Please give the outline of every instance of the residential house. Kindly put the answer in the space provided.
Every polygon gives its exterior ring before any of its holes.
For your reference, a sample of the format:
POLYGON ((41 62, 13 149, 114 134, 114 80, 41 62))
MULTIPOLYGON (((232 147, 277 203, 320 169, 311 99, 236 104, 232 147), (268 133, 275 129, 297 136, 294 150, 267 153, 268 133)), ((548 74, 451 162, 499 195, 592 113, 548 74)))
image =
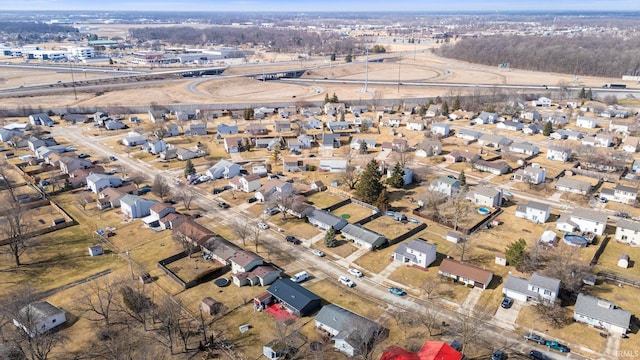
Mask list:
POLYGON ((285 120, 287 121, 276 121, 274 126, 275 132, 279 133, 284 132, 289 132, 292 130, 291 125, 291 121, 285 120))
POLYGON ((491 271, 483 269, 477 266, 460 262, 450 258, 442 259, 438 272, 442 276, 451 278, 455 281, 461 282, 467 285, 479 288, 484 290, 489 286, 493 277, 493 273, 491 271))
POLYGON ((413 239, 406 243, 402 243, 394 250, 393 257, 394 260, 425 268, 432 264, 436 259, 436 245, 428 242, 422 239, 413 239))
POLYGON ((38 148, 43 147, 51 147, 59 144, 57 142, 54 138, 49 137, 47 138, 39 138, 35 136, 30 136, 27 141, 28 147, 31 151, 35 153, 38 148))
POLYGON ((466 162, 474 163, 480 159, 480 157, 478 154, 474 154, 467 151, 453 150, 448 154, 444 156, 445 161, 449 163, 453 163, 465 161, 466 162))
POLYGON ((222 135, 233 135, 238 134, 238 126, 236 125, 229 125, 222 123, 218 125, 216 130, 217 134, 222 135))
POLYGON ((488 134, 484 134, 478 139, 478 143, 483 146, 499 148, 511 144, 512 140, 500 135, 488 134))
POLYGON ((411 119, 407 121, 406 127, 408 130, 419 131, 423 131, 425 128, 424 120, 423 122, 421 119, 411 119))
MULTIPOLYGON (((263 286, 270 285, 280 277, 281 271, 274 266, 265 264, 256 266, 251 270, 246 272, 239 272, 235 273, 231 276, 233 283, 240 287, 245 285, 256 286, 256 285, 263 286)), ((232 260, 233 258, 229 259, 232 260)))
POLYGON ((514 121, 501 121, 503 122, 499 122, 496 126, 498 129, 502 129, 512 131, 522 131, 524 125, 520 122, 514 121))
POLYGON ((127 194, 120 199, 121 212, 131 219, 140 218, 150 215, 150 211, 151 207, 158 203, 154 200, 147 199, 134 195, 127 194))
POLYGON ((125 129, 126 125, 122 122, 117 120, 110 119, 104 122, 104 128, 111 131, 125 129))
POLYGON ((486 112, 482 111, 473 121, 477 124, 492 124, 496 122, 498 118, 498 115, 494 113, 486 112))
POLYGON ((261 107, 259 108, 255 108, 254 111, 254 118, 257 119, 261 119, 270 116, 274 114, 276 110, 275 108, 271 108, 261 107))
POLYGON ((540 121, 542 118, 542 117, 539 111, 535 110, 531 110, 533 111, 526 111, 522 113, 521 117, 526 120, 528 120, 534 122, 540 121))
POLYGON ((525 124, 523 130, 522 130, 524 134, 531 135, 542 133, 543 133, 544 129, 544 127, 538 124, 525 124))
POLYGON ((507 174, 510 170, 510 166, 506 162, 502 161, 494 161, 478 160, 473 163, 474 168, 480 171, 487 172, 497 175, 507 174))
POLYGON ((308 130, 312 130, 317 129, 319 130, 323 128, 323 122, 316 118, 311 118, 302 122, 302 128, 308 130))
POLYGON ((240 174, 241 166, 228 160, 222 159, 206 171, 206 175, 207 175, 213 179, 222 179, 220 178, 230 179, 240 174))
POLYGON ((329 102, 325 104, 324 103, 323 110, 326 115, 334 116, 338 116, 336 114, 345 113, 345 104, 343 103, 333 103, 329 102))
MULTIPOLYGON (((195 246, 204 247, 203 246, 209 239, 222 239, 217 237, 215 233, 198 223, 192 219, 187 219, 173 226, 173 232, 176 238, 189 242, 195 246)), ((220 261, 219 259, 213 258, 215 260, 219 261, 223 264, 227 265, 226 260, 236 252, 240 250, 238 247, 223 239, 221 241, 230 245, 226 247, 221 246, 221 242, 216 242, 214 245, 218 248, 225 248, 230 247, 232 250, 226 259, 220 261)), ((209 250, 205 253, 209 254, 213 246, 209 247, 205 247, 209 250)), ((203 248, 203 253, 206 250, 203 248)))
POLYGON ((322 108, 317 106, 313 106, 311 107, 304 107, 299 110, 300 114, 307 117, 316 116, 322 115, 322 108))
POLYGON ((73 187, 85 186, 87 185, 86 181, 86 177, 92 173, 104 173, 104 168, 100 166, 96 166, 91 168, 85 169, 77 169, 69 173, 69 181, 73 187))
POLYGON ((533 184, 540 184, 544 182, 546 178, 546 169, 541 167, 537 163, 532 165, 528 166, 523 169, 519 169, 515 172, 513 176, 513 180, 525 182, 533 184))
POLYGON ((447 123, 433 123, 431 126, 431 133, 436 136, 441 137, 448 137, 451 131, 450 125, 447 123))
POLYGON ((130 193, 133 194, 137 194, 137 190, 133 184, 129 186, 124 186, 117 188, 108 187, 99 192, 97 202, 97 207, 101 210, 120 207, 120 199, 124 196, 130 193))
POLYGON ((598 135, 585 137, 581 140, 582 145, 587 145, 597 147, 608 147, 612 146, 613 142, 613 136, 606 134, 599 133, 598 135))
POLYGON ((418 144, 416 148, 415 155, 419 157, 429 157, 433 156, 440 155, 442 151, 442 142, 435 140, 425 139, 418 144))
POLYGON ((175 208, 172 204, 166 203, 155 202, 149 209, 149 215, 142 218, 143 223, 151 227, 158 227, 160 224, 160 220, 170 214, 175 214, 176 212, 175 208))
POLYGON ((350 129, 350 125, 348 122, 344 121, 328 121, 327 126, 331 132, 348 130, 350 129))
POLYGON ((11 140, 15 137, 19 137, 23 136, 23 132, 22 131, 14 130, 8 130, 4 128, 0 129, 0 142, 7 142, 11 140))
POLYGON ((471 193, 471 199, 473 203, 480 206, 497 207, 501 206, 502 202, 502 192, 494 188, 489 187, 485 186, 477 186, 471 193))
POLYGON ((309 223, 322 229, 323 230, 327 230, 331 227, 333 227, 335 231, 340 231, 349 223, 341 217, 327 211, 319 209, 313 209, 307 216, 309 223))
POLYGON ((347 169, 348 164, 347 160, 320 160, 319 165, 319 171, 334 172, 345 172, 347 169))
POLYGON ((148 138, 144 135, 135 132, 131 132, 122 140, 122 144, 129 147, 140 146, 144 144, 148 141, 148 138))
POLYGON ((432 105, 429 105, 425 113, 425 115, 427 118, 431 118, 439 116, 441 113, 441 105, 434 104, 430 104, 432 105))
POLYGON ((612 302, 586 294, 579 293, 574 308, 574 313, 573 318, 578 322, 585 323, 589 325, 600 329, 604 329, 609 333, 619 336, 624 335, 630 330, 631 316, 630 312, 614 305, 612 302))
POLYGON ((375 322, 352 312, 335 304, 329 304, 322 307, 315 318, 315 327, 329 334, 334 344, 335 349, 351 357, 361 355, 363 344, 367 344, 376 340, 384 329, 375 322))
POLYGON ((160 153, 160 158, 163 160, 169 160, 177 158, 177 151, 178 149, 173 147, 169 147, 171 148, 168 148, 164 151, 160 153))
POLYGON ((151 140, 153 141, 148 141, 143 145, 142 146, 142 150, 149 153, 154 155, 158 155, 162 152, 167 150, 167 145, 165 141, 163 140, 151 140))
POLYGON ((4 129, 12 131, 18 131, 23 132, 31 129, 31 124, 29 123, 21 123, 13 122, 1 127, 4 129))
POLYGON ((358 116, 367 112, 367 107, 365 106, 352 105, 350 106, 349 107, 349 111, 353 114, 357 116, 358 116))
POLYGON ((320 191, 324 191, 328 188, 322 183, 324 182, 317 180, 319 181, 315 181, 310 184, 310 188, 313 190, 320 191))
POLYGON ((582 116, 578 116, 576 120, 576 126, 582 128, 595 129, 597 126, 597 120, 593 118, 582 116))
POLYGON ((300 148, 303 149, 307 149, 311 148, 311 145, 314 140, 313 139, 313 138, 305 134, 301 134, 303 135, 299 135, 296 139, 300 144, 300 148))
POLYGON ((176 158, 179 160, 184 161, 198 157, 198 154, 190 150, 181 148, 177 148, 179 149, 176 149, 176 158))
POLYGON ((268 181, 257 190, 255 196, 260 202, 266 201, 272 194, 276 192, 281 193, 293 193, 293 187, 291 183, 285 182, 281 180, 273 178, 268 181))
POLYGON ((268 172, 267 168, 263 165, 254 165, 256 166, 252 166, 252 168, 251 173, 257 175, 261 177, 266 177, 268 173, 268 172))
POLYGON ((251 175, 236 176, 229 180, 229 184, 234 190, 241 191, 249 193, 258 190, 260 187, 260 176, 257 174, 249 174, 251 175))
POLYGON ((557 127, 558 126, 564 126, 568 124, 568 120, 566 116, 564 115, 550 115, 552 116, 548 116, 544 117, 543 121, 544 123, 549 122, 551 122, 553 126, 557 127))
POLYGON ((640 137, 630 136, 625 137, 625 138, 622 143, 622 150, 626 152, 633 153, 637 152, 640 147, 640 137))
POLYGON ((518 204, 516 208, 515 215, 517 217, 526 219, 531 221, 535 223, 545 223, 549 219, 551 207, 550 205, 534 201, 530 201, 526 204, 518 204))
POLYGON ((591 190, 591 185, 587 182, 582 181, 573 179, 566 177, 560 177, 557 181, 555 188, 558 192, 559 191, 574 193, 584 195, 588 194, 591 190))
POLYGON ((417 354, 415 354, 409 351, 394 345, 384 350, 383 354, 379 360, 462 360, 464 355, 445 342, 439 341, 426 341, 417 354))
POLYGON ((168 124, 161 128, 162 129, 157 129, 153 131, 154 135, 159 138, 161 138, 174 137, 179 135, 179 129, 178 125, 174 124, 168 124))
POLYGON ((74 156, 64 157, 60 158, 59 163, 60 168, 61 172, 65 174, 69 174, 76 170, 81 169, 86 169, 93 168, 95 165, 90 161, 84 159, 80 159, 74 156))
POLYGON ((636 201, 638 189, 634 187, 618 184, 612 189, 608 189, 602 188, 600 192, 600 198, 605 198, 608 200, 626 204, 634 204, 636 201))
MULTIPOLYGON (((413 174, 414 174, 412 169, 407 167, 403 167, 402 170, 403 175, 402 177, 404 186, 411 184, 413 181, 413 174)), ((387 169, 387 178, 389 178, 393 176, 393 167, 389 166, 387 169)))
POLYGON ((609 124, 609 128, 610 132, 614 132, 620 134, 629 134, 631 125, 630 123, 625 121, 621 121, 611 120, 609 124))
POLYGON ((463 236, 459 233, 454 231, 448 231, 445 238, 448 241, 456 244, 464 240, 463 236))
POLYGON ((546 97, 541 97, 537 99, 532 101, 532 106, 537 107, 550 107, 551 105, 551 99, 550 99, 546 97))
POLYGON ((185 136, 207 135, 207 124, 205 123, 191 123, 188 128, 185 132, 185 136))
POLYGON ((40 114, 35 114, 29 115, 29 123, 34 126, 43 126, 50 127, 54 126, 54 121, 50 118, 48 114, 44 113, 38 113, 40 114))
POLYGON ((327 133, 323 133, 320 147, 324 149, 332 149, 339 148, 340 146, 340 135, 338 134, 327 133))
POLYGON ((224 147, 226 152, 231 154, 232 153, 237 153, 241 151, 243 146, 243 138, 241 137, 229 137, 224 139, 224 147))
POLYGON ((284 108, 280 108, 282 109, 278 109, 278 111, 277 111, 280 118, 290 118, 288 117, 292 114, 291 113, 288 109, 284 108))
POLYGON ((92 173, 86 177, 87 186, 94 194, 98 194, 102 190, 108 187, 118 187, 122 185, 122 179, 119 177, 102 174, 92 173))
POLYGON ((32 337, 46 332, 65 323, 66 321, 66 315, 65 311, 57 307, 46 301, 30 303, 19 310, 16 317, 13 320, 14 325, 22 329, 32 337))
POLYGON ((251 124, 245 127, 245 133, 251 134, 253 136, 267 135, 268 134, 268 130, 265 125, 259 124, 251 124))
POLYGON ((473 118, 474 114, 473 112, 461 110, 457 110, 452 112, 448 115, 449 119, 454 120, 468 120, 472 118, 473 118))
POLYGON ((455 136, 459 138, 472 141, 474 140, 478 140, 483 134, 482 132, 464 128, 458 130, 455 136))
POLYGON ((386 142, 382 145, 382 149, 390 149, 395 152, 405 152, 409 150, 410 148, 406 139, 402 138, 397 138, 390 142, 386 142))
POLYGON ((286 147, 291 151, 300 151, 302 148, 302 143, 297 139, 286 139, 286 147))
POLYGON ((558 279, 541 275, 537 273, 533 273, 530 279, 527 279, 509 275, 505 281, 504 286, 502 291, 504 295, 513 299, 525 302, 530 301, 542 303, 555 303, 559 293, 561 281, 558 279))
POLYGON ((576 230, 593 233, 597 235, 602 235, 606 227, 607 219, 607 214, 603 212, 580 208, 574 208, 570 214, 562 214, 556 225, 556 229, 567 232, 571 232, 576 230))
POLYGON ((616 241, 633 246, 640 246, 640 222, 628 219, 619 219, 616 225, 616 229, 614 237, 616 241))
POLYGON ((81 123, 85 123, 89 122, 89 120, 88 116, 84 114, 66 113, 60 115, 63 120, 68 123, 74 124, 81 123))
POLYGON ((348 240, 350 240, 356 245, 366 248, 370 250, 374 250, 380 248, 389 243, 386 237, 374 231, 368 229, 358 224, 346 224, 340 231, 343 236, 348 240))
POLYGON ((309 290, 297 283, 292 282, 290 279, 277 279, 266 291, 274 298, 275 302, 279 302, 282 306, 286 308, 288 312, 301 317, 309 315, 315 312, 321 305, 321 298, 309 290))
POLYGON ((236 252, 232 257, 228 259, 231 264, 231 269, 232 273, 237 274, 235 273, 249 272, 257 266, 265 264, 263 258, 256 254, 250 251, 244 250, 236 252))
POLYGON ((165 122, 166 118, 166 114, 164 112, 155 110, 149 110, 148 113, 149 119, 153 124, 165 122))
POLYGON ((548 148, 546 158, 550 160, 567 162, 571 158, 572 152, 573 151, 569 148, 565 148, 556 146, 552 146, 548 148))
POLYGON ((536 146, 528 142, 521 142, 515 143, 515 142, 510 145, 509 144, 508 150, 514 153, 524 154, 526 155, 533 156, 538 154, 540 149, 536 146))
POLYGON ((461 183, 458 179, 453 179, 447 176, 442 176, 432 181, 429 187, 430 191, 436 192, 447 196, 451 196, 455 194, 460 192, 461 188, 461 183))
POLYGON ((307 169, 307 164, 304 163, 304 161, 294 156, 284 156, 283 159, 283 171, 286 172, 297 172, 306 171, 307 169))
POLYGON ((374 138, 353 138, 351 144, 350 143, 351 149, 360 149, 361 145, 361 142, 365 142, 367 146, 367 149, 371 149, 375 148, 376 144, 376 139, 374 138))

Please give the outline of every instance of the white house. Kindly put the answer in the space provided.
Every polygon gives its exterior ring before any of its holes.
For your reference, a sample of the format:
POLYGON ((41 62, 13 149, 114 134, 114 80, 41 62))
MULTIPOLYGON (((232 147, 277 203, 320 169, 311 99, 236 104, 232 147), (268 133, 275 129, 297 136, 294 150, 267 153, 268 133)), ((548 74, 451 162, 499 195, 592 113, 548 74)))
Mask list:
POLYGON ((509 144, 508 150, 515 153, 523 154, 533 156, 533 155, 537 155, 540 151, 538 147, 528 142, 521 142, 515 143, 515 142, 510 145, 509 144))
POLYGON ((583 232, 590 232, 598 235, 602 235, 606 226, 607 220, 607 213, 580 208, 575 208, 570 214, 562 216, 557 222, 556 229, 561 231, 570 232, 576 230, 576 229, 583 232))
POLYGON ((539 184, 545 181, 546 175, 546 169, 541 167, 537 164, 533 164, 535 165, 528 166, 523 169, 519 169, 514 173, 513 178, 514 180, 519 181, 525 182, 533 184, 539 184))
POLYGON ((428 118, 432 118, 440 115, 441 113, 441 106, 436 104, 433 104, 429 105, 425 113, 425 116, 428 118))
POLYGON ((627 219, 619 219, 616 225, 616 231, 614 237, 616 241, 627 244, 633 246, 640 246, 640 222, 635 221, 627 219))
POLYGON ((140 218, 150 215, 150 211, 152 206, 154 206, 157 202, 153 200, 149 200, 135 195, 128 194, 120 198, 120 204, 122 213, 126 215, 131 219, 140 218))
POLYGON ((175 208, 172 204, 166 203, 155 202, 149 209, 149 215, 142 218, 143 223, 151 227, 156 227, 160 225, 159 220, 170 214, 175 214, 176 212, 175 208))
POLYGON ((431 126, 431 133, 436 136, 445 137, 449 136, 451 129, 449 124, 447 123, 433 123, 431 126))
POLYGON ((500 122, 495 126, 499 129, 514 131, 520 131, 523 129, 523 125, 521 122, 513 121, 502 121, 504 122, 500 122))
POLYGON ((322 159, 324 160, 320 160, 319 166, 319 170, 321 171, 334 172, 345 172, 347 168, 348 163, 347 160, 328 160, 322 159))
POLYGON ((442 142, 435 140, 425 139, 420 143, 416 147, 415 155, 419 157, 428 157, 438 155, 440 155, 442 151, 442 142))
POLYGON ((605 329, 610 333, 619 336, 626 334, 629 331, 631 319, 631 313, 616 306, 609 301, 603 299, 580 293, 577 298, 574 309, 574 319, 578 322, 585 323, 591 326, 605 329))
POLYGON ((545 276, 535 273, 533 273, 530 279, 521 278, 509 275, 505 281, 502 293, 508 297, 524 302, 528 301, 550 303, 554 303, 557 299, 559 293, 561 280, 545 276))
POLYGON ((555 188, 556 190, 566 192, 574 193, 578 194, 585 195, 591 191, 591 184, 583 181, 573 179, 566 177, 560 177, 557 181, 555 188))
POLYGON ((241 169, 240 165, 224 159, 221 159, 214 165, 206 171, 206 175, 207 175, 213 179, 219 179, 221 178, 230 179, 238 175, 239 175, 241 169))
POLYGON ((240 176, 236 176, 229 180, 229 184, 234 190, 241 191, 249 193, 258 190, 260 187, 260 175, 256 174, 249 174, 251 175, 240 176))
POLYGON ((455 136, 462 139, 471 141, 479 139, 483 134, 482 132, 464 128, 458 130, 455 136))
POLYGON ((329 304, 322 307, 315 318, 315 327, 327 333, 331 336, 335 349, 351 357, 356 356, 361 354, 362 344, 371 342, 380 336, 382 329, 378 324, 373 321, 356 314, 346 309, 334 304, 329 304))
POLYGON ((515 216, 521 218, 527 219, 536 223, 545 223, 548 219, 550 215, 550 205, 534 201, 530 201, 526 204, 520 204, 516 207, 515 216))
POLYGON ((94 194, 98 194, 102 190, 108 187, 118 187, 122 185, 122 179, 119 177, 104 174, 92 173, 86 177, 87 186, 94 194))
POLYGON ((373 231, 366 228, 361 225, 357 224, 347 224, 340 230, 342 235, 348 240, 351 240, 353 244, 372 250, 377 249, 383 246, 388 243, 388 241, 385 236, 373 231))
POLYGON ((626 152, 633 153, 637 152, 640 147, 640 137, 630 136, 628 136, 623 140, 622 145, 622 150, 626 152))
POLYGON ((406 127, 408 130, 419 131, 423 131, 425 128, 424 122, 420 119, 411 119, 407 121, 406 127))
POLYGON ((571 158, 572 150, 568 148, 565 148, 556 146, 552 146, 548 148, 546 158, 550 160, 566 162, 571 158))
POLYGON ((430 190, 447 196, 450 196, 459 192, 461 188, 461 183, 459 180, 455 179, 445 176, 443 176, 432 181, 429 187, 430 190))
MULTIPOLYGON (((402 169, 402 170, 404 174, 403 177, 403 185, 408 185, 412 183, 413 181, 413 170, 409 168, 406 167, 402 169)), ((393 171, 393 167, 388 167, 387 170, 387 178, 391 178, 393 171)))
POLYGON ((135 132, 130 132, 127 137, 126 137, 122 140, 122 144, 129 147, 138 146, 145 144, 148 140, 149 139, 145 136, 135 132))
POLYGON ((474 204, 482 206, 495 207, 501 206, 502 202, 502 192, 494 188, 483 186, 479 186, 471 193, 471 199, 474 204))
POLYGON ((488 172, 492 174, 499 175, 505 174, 510 171, 510 167, 507 162, 503 161, 494 161, 478 160, 473 163, 473 167, 479 171, 488 172))
POLYGON ((492 124, 496 122, 499 116, 495 113, 486 112, 482 111, 474 120, 475 124, 492 124))
POLYGON ((376 139, 374 138, 353 138, 351 143, 350 145, 351 149, 360 149, 361 143, 361 142, 365 142, 367 147, 367 149, 374 149, 376 145, 376 139))
POLYGON ((14 325, 21 328, 32 337, 34 337, 38 334, 46 332, 65 323, 66 321, 66 312, 48 302, 44 301, 29 304, 21 309, 13 320, 14 325))
POLYGON ((393 259, 401 262, 426 268, 436 260, 436 245, 428 242, 422 239, 414 239, 406 243, 402 243, 394 250, 393 259))
POLYGON ((165 141, 163 140, 156 140, 152 141, 148 141, 143 145, 142 146, 142 150, 147 152, 151 154, 157 155, 161 153, 162 152, 167 150, 167 145, 165 141))
POLYGON ((276 192, 293 192, 293 186, 289 183, 278 179, 272 178, 257 190, 255 196, 259 201, 263 202, 267 200, 270 195, 276 192))
POLYGON ((593 129, 597 127, 597 120, 593 118, 582 116, 578 116, 576 120, 576 126, 579 127, 584 128, 593 129))
POLYGON ((537 107, 550 107, 551 105, 551 99, 550 99, 546 97, 541 97, 537 99, 532 101, 532 106, 537 107))
POLYGON ((483 134, 478 140, 478 144, 485 146, 499 148, 510 144, 513 142, 510 139, 500 135, 488 134, 483 134))

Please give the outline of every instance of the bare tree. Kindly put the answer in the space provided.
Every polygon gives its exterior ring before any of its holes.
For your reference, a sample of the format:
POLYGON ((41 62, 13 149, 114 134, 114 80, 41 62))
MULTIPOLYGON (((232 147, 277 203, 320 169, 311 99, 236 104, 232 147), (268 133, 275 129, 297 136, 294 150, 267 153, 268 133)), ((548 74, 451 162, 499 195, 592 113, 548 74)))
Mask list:
POLYGON ((146 181, 146 177, 144 175, 137 173, 133 173, 129 178, 129 180, 137 187, 135 188, 139 188, 140 185, 146 181))
POLYGON ((391 315, 395 321, 397 326, 402 330, 405 342, 407 339, 407 335, 409 330, 415 327, 419 323, 418 319, 414 314, 404 310, 395 310, 391 312, 391 315))
POLYGON ((388 331, 382 324, 378 324, 370 320, 363 317, 358 317, 352 320, 351 326, 353 330, 350 334, 350 338, 353 342, 358 357, 364 360, 371 360, 379 358, 381 354, 377 354, 377 346, 388 337, 388 331))
POLYGON ((430 277, 423 281, 420 287, 421 291, 426 294, 427 298, 428 299, 429 299, 438 294, 439 289, 442 287, 442 280, 438 277, 430 277))
POLYGON ((252 229, 253 241, 255 245, 255 252, 258 253, 258 250, 260 239, 261 228, 258 226, 252 226, 252 229))
POLYGON ((197 246, 189 240, 189 236, 195 235, 193 234, 184 234, 180 232, 173 231, 172 235, 172 239, 179 242, 183 247, 185 253, 190 259, 194 253, 200 248, 197 246))
POLYGON ((10 195, 11 200, 16 203, 19 202, 15 193, 15 183, 12 178, 9 170, 11 166, 8 162, 2 161, 0 164, 0 188, 7 190, 10 195))
POLYGON ((359 172, 355 166, 349 165, 348 165, 345 171, 340 174, 340 179, 348 186, 350 190, 354 190, 359 179, 359 172))
POLYGON ((243 217, 241 218, 237 218, 232 224, 232 229, 235 235, 236 235, 241 239, 243 246, 246 246, 246 240, 249 236, 253 235, 253 231, 252 226, 253 224, 243 217))
POLYGON ((475 315, 470 312, 461 312, 456 315, 452 328, 453 333, 457 335, 457 338, 461 345, 461 353, 471 352, 468 350, 482 346, 482 339, 480 335, 484 330, 485 326, 485 322, 482 316, 475 315))
POLYGON ((295 202, 297 193, 293 188, 291 188, 286 190, 273 192, 267 199, 267 205, 272 207, 276 207, 280 209, 283 216, 283 220, 286 220, 288 211, 291 210, 295 202))
POLYGON ((472 205, 469 201, 466 200, 466 194, 463 192, 459 192, 449 197, 448 201, 442 206, 447 209, 448 209, 447 213, 453 223, 453 229, 458 231, 458 226, 460 221, 467 218, 473 210, 472 205))
POLYGON ((89 203, 93 202, 93 200, 90 195, 84 192, 79 192, 81 193, 77 193, 75 197, 76 199, 77 204, 81 207, 83 211, 86 211, 86 208, 89 203))
POLYGON ((136 321, 143 325, 143 329, 147 332, 147 322, 148 315, 156 306, 150 298, 145 294, 143 285, 136 283, 135 288, 128 285, 121 286, 119 289, 120 294, 122 297, 121 310, 131 318, 131 319, 136 321))
POLYGON ((29 219, 27 211, 19 202, 15 201, 11 198, 7 199, 5 196, 4 206, 5 206, 1 213, 2 224, 0 228, 6 237, 8 242, 7 245, 7 252, 13 257, 16 266, 22 265, 20 259, 23 253, 28 249, 29 245, 28 231, 31 225, 29 219))
POLYGON ((184 184, 180 186, 179 186, 177 191, 177 195, 178 199, 182 202, 186 210, 190 210, 190 206, 192 202, 196 195, 195 191, 191 187, 185 186, 184 184))
POLYGON ((160 197, 162 201, 171 194, 171 187, 167 182, 165 178, 161 175, 157 174, 154 179, 154 181, 152 185, 152 191, 156 196, 160 197))
POLYGON ((411 152, 411 148, 407 145, 406 146, 402 145, 395 148, 394 149, 393 155, 392 155, 398 164, 399 163, 402 168, 405 168, 408 163, 413 160, 414 155, 415 154, 411 152))
POLYGON ((423 311, 417 318, 424 327, 428 330, 429 336, 433 336, 437 330, 441 330, 440 325, 441 327, 440 316, 441 314, 439 309, 433 304, 429 304, 429 306, 423 307, 423 311))
POLYGON ((80 310, 90 314, 86 317, 91 321, 103 321, 105 326, 109 326, 112 324, 113 316, 118 313, 118 304, 116 304, 118 297, 118 292, 122 283, 120 279, 107 275, 87 283, 82 292, 82 296, 78 300, 77 305, 80 310))
POLYGON ((572 319, 569 315, 568 310, 562 307, 557 303, 550 303, 542 302, 535 305, 534 308, 540 319, 549 323, 555 328, 561 328, 569 323, 572 319))
POLYGON ((181 310, 180 306, 167 295, 161 299, 154 319, 160 320, 159 337, 158 341, 169 350, 172 356, 174 353, 174 344, 176 340, 178 329, 180 325, 181 310))

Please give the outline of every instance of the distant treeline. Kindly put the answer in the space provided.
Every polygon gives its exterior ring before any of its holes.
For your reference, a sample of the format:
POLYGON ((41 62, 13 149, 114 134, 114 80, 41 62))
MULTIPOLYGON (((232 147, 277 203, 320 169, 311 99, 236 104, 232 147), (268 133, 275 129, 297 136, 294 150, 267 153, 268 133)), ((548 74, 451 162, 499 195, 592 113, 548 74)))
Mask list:
POLYGON ((587 76, 620 77, 624 75, 640 75, 640 38, 623 39, 615 36, 601 36, 595 35, 580 37, 548 36, 544 37, 520 36, 497 36, 462 39, 453 44, 446 45, 436 50, 437 55, 445 57, 477 63, 497 66, 508 63, 509 67, 528 70, 582 75, 587 76))
POLYGON ((41 34, 64 33, 75 33, 79 31, 72 26, 68 25, 27 22, 0 22, 0 33, 12 34, 14 33, 27 34, 32 33, 41 34))
POLYGON ((171 27, 133 28, 129 30, 130 35, 137 40, 139 45, 144 42, 161 42, 171 46, 189 45, 194 46, 210 46, 214 45, 237 46, 247 44, 267 47, 275 51, 287 51, 317 54, 347 54, 356 48, 356 39, 343 37, 335 33, 320 33, 308 31, 289 29, 275 29, 252 27, 245 27, 241 28, 217 26, 208 28, 200 29, 189 27, 171 27))

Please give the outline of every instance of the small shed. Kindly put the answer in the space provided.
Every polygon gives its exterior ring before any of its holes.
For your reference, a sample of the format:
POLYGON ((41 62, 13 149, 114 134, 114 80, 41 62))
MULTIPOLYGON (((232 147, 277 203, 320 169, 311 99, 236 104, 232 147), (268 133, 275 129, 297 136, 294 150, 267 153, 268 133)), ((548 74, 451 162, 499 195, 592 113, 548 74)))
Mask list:
POLYGON ((462 237, 463 236, 459 233, 452 231, 448 231, 446 235, 446 240, 453 243, 457 243, 461 241, 462 237))
POLYGON ((548 230, 544 232, 540 238, 540 243, 552 246, 554 245, 556 237, 557 236, 555 232, 548 230))
POLYGON ((505 266, 507 265, 507 261, 506 256, 504 253, 496 253, 495 256, 495 263, 498 265, 505 266))
POLYGON ((65 219, 63 218, 57 218, 52 221, 52 226, 54 226, 65 223, 65 219))
POLYGON ((104 254, 104 253, 102 245, 93 245, 95 246, 91 246, 88 248, 90 257, 91 256, 96 256, 104 254))
POLYGON ((215 315, 220 311, 221 305, 221 304, 210 297, 204 297, 201 303, 201 308, 203 312, 209 315, 215 315))
POLYGON ((617 261, 617 266, 623 268, 628 268, 629 266, 629 256, 626 254, 622 254, 619 258, 618 263, 617 261))

